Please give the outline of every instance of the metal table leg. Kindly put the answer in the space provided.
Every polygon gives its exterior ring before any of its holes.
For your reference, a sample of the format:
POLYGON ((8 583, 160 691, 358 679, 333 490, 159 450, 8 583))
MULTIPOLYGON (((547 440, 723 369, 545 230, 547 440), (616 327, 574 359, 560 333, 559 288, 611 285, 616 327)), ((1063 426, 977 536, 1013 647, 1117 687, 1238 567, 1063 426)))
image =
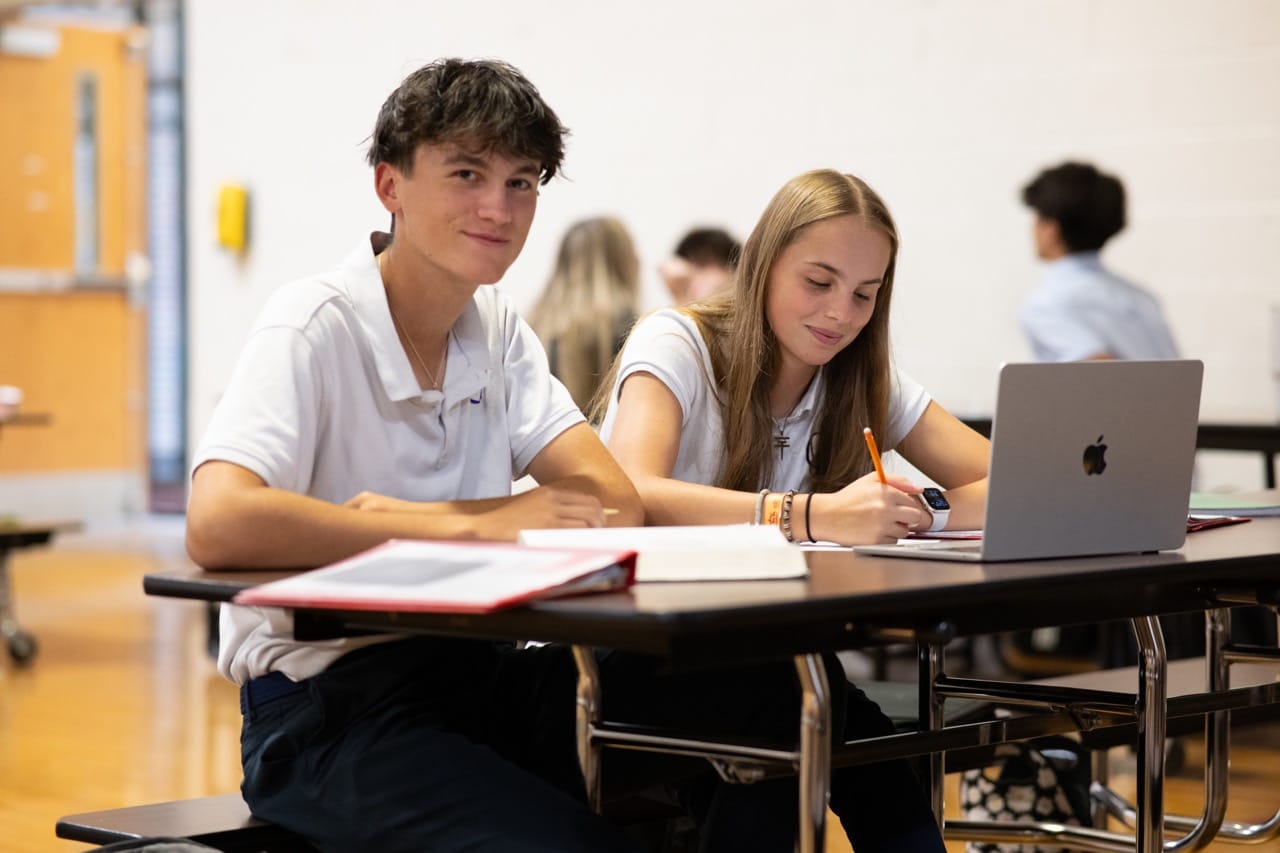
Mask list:
MULTIPOLYGON (((794 753, 738 747, 684 738, 666 738, 658 736, 623 735, 615 731, 605 733, 604 740, 622 746, 682 754, 699 754, 709 759, 740 758, 756 755, 775 761, 784 758, 794 760, 799 776, 799 853, 819 853, 823 849, 831 770, 831 696, 825 668, 820 655, 810 654, 794 657, 801 693, 799 751, 794 753)), ((576 645, 572 648, 578 671, 576 698, 577 747, 589 805, 596 813, 602 809, 602 789, 600 767, 602 711, 601 688, 598 667, 591 647, 576 645)))
MULTIPOLYGON (((1165 853, 1205 847, 1212 841, 1260 844, 1280 836, 1280 810, 1267 820, 1253 824, 1225 822, 1228 788, 1230 711, 1217 711, 1205 716, 1204 810, 1198 818, 1179 815, 1164 815, 1164 825, 1168 830, 1187 832, 1184 837, 1164 842, 1165 853)), ((1243 653, 1230 646, 1230 609, 1218 608, 1206 611, 1206 688, 1212 693, 1230 688, 1229 664, 1236 661, 1276 663, 1278 655, 1255 650, 1243 653)), ((1097 793, 1107 811, 1128 826, 1137 826, 1138 810, 1111 791, 1102 788, 1097 793)))
MULTIPOLYGON (((944 725, 944 708, 945 696, 939 695, 936 689, 937 680, 944 674, 945 650, 943 644, 921 643, 918 647, 918 660, 920 689, 918 693, 918 716, 922 731, 939 731, 944 725)), ((944 828, 945 753, 939 749, 928 754, 929 770, 929 790, 931 806, 940 831, 944 828)))
POLYGON ((36 651, 36 641, 32 635, 21 629, 14 612, 9 566, 12 548, 0 546, 0 633, 11 657, 17 665, 26 665, 34 658, 36 651))
POLYGON ((585 783, 588 803, 592 810, 599 813, 602 806, 602 795, 600 771, 600 747, 593 737, 593 730, 601 720, 602 709, 598 667, 591 647, 574 645, 572 649, 578 671, 576 716, 578 756, 585 783))
POLYGON ((828 805, 831 767, 831 696, 824 666, 819 655, 799 655, 794 658, 801 689, 799 776, 799 800, 800 814, 798 848, 799 853, 820 853, 824 846, 825 820, 828 805))
POLYGON ((1166 652, 1161 628, 1157 616, 1133 618, 1132 623, 1138 646, 1140 687, 1137 697, 1138 740, 1137 745, 1137 825, 1135 829, 1135 848, 1138 853, 1161 853, 1163 849, 1163 813, 1164 747, 1166 732, 1166 652))

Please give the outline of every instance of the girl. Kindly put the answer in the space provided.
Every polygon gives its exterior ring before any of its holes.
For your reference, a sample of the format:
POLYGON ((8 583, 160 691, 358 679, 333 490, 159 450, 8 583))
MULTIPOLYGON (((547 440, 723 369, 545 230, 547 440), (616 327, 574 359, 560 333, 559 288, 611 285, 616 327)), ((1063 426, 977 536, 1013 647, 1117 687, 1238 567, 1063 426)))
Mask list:
POLYGON ((632 239, 624 224, 615 218, 603 217, 579 221, 566 232, 561 242, 554 272, 527 318, 547 350, 551 372, 566 386, 578 407, 586 407, 596 392, 599 381, 618 352, 622 340, 637 315, 639 291, 639 262, 632 239))
POLYGON ((892 542, 913 530, 934 527, 934 517, 919 496, 922 489, 899 475, 880 483, 862 433, 864 426, 945 489, 951 508, 946 527, 981 528, 989 442, 935 403, 920 385, 890 364, 889 315, 898 243, 897 230, 882 199, 858 177, 822 169, 795 177, 775 195, 748 239, 731 288, 698 304, 655 312, 637 324, 594 406, 606 410, 600 434, 637 486, 650 524, 716 524, 787 515, 790 538, 853 544, 892 542))
MULTIPOLYGON (((789 538, 853 544, 893 541, 914 529, 935 527, 935 517, 919 498, 922 488, 899 476, 880 482, 861 430, 866 427, 945 488, 953 511, 937 519, 957 528, 981 527, 989 443, 931 400, 923 388, 890 364, 888 330, 898 237, 894 224, 880 196, 855 177, 824 169, 797 176, 776 194, 748 239, 732 287, 699 303, 653 313, 637 324, 594 406, 606 410, 600 435, 637 486, 650 524, 734 523, 776 517, 789 538)), ((943 851, 941 836, 912 772, 904 760, 836 769, 832 774, 830 804, 857 851, 943 851)), ((837 662, 827 655, 828 676, 840 705, 833 713, 835 739, 889 735, 894 727, 873 702, 845 680, 837 662)), ((778 783, 722 791, 723 809, 735 815, 780 814, 790 790, 778 783)), ((785 830, 771 838, 757 823, 749 849, 787 849, 785 830)))

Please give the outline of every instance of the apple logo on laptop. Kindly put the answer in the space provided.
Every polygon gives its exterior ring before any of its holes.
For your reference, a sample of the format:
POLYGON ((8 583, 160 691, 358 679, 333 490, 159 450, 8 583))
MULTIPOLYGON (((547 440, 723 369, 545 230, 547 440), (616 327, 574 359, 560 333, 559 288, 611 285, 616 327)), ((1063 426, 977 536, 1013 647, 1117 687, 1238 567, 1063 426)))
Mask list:
POLYGON ((1083 468, 1087 475, 1101 475, 1106 467, 1105 453, 1108 445, 1102 443, 1103 437, 1101 434, 1095 444, 1088 445, 1085 449, 1083 455, 1083 468))

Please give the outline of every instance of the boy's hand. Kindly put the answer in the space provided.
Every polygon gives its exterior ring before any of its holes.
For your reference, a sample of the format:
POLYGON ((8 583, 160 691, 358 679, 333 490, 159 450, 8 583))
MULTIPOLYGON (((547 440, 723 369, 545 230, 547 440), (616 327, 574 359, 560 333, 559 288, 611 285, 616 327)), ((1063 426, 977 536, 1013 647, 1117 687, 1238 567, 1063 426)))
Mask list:
POLYGON ((478 538, 492 540, 514 540, 521 529, 536 528, 602 527, 605 523, 605 511, 595 496, 552 486, 541 486, 514 497, 497 508, 476 516, 478 538))

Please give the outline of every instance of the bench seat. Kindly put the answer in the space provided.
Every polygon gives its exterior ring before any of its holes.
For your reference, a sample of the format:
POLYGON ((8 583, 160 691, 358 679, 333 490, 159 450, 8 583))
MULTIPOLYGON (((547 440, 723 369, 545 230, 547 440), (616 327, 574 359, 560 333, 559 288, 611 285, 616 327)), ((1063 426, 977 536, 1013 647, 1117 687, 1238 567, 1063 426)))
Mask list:
MULTIPOLYGON (((84 813, 61 818, 56 825, 57 837, 96 845, 154 837, 183 838, 235 853, 262 851, 269 853, 310 853, 314 850, 302 837, 252 816, 239 793, 84 813)), ((917 685, 908 683, 871 682, 861 685, 903 731, 917 728, 916 707, 917 685)), ((1137 684, 1137 666, 1037 680, 1037 684, 1131 693, 1137 684)), ((1194 695, 1204 690, 1204 663, 1202 657, 1169 662, 1167 670, 1167 696, 1173 705, 1179 697, 1194 695)), ((1136 725, 1127 723, 1082 733, 1083 743, 1098 750, 1135 742, 1136 725)), ((1280 668, 1266 665, 1239 665, 1231 667, 1232 688, 1276 682, 1280 668)), ((994 705, 970 700, 951 700, 945 704, 947 723, 957 724, 989 716, 994 705)), ((954 750, 948 753, 948 769, 953 771, 990 763, 992 747, 954 750)), ((1258 719, 1272 719, 1280 713, 1280 706, 1272 705, 1233 711, 1233 724, 1258 719)), ((1200 729, 1201 716, 1171 716, 1168 721, 1170 734, 1190 734, 1200 729)))
POLYGON ((57 821, 55 831, 58 838, 102 845, 123 841, 157 837, 189 839, 230 853, 249 853, 254 850, 269 853, 313 853, 314 849, 303 838, 280 827, 253 817, 239 793, 228 794, 91 812, 63 817, 57 821))

